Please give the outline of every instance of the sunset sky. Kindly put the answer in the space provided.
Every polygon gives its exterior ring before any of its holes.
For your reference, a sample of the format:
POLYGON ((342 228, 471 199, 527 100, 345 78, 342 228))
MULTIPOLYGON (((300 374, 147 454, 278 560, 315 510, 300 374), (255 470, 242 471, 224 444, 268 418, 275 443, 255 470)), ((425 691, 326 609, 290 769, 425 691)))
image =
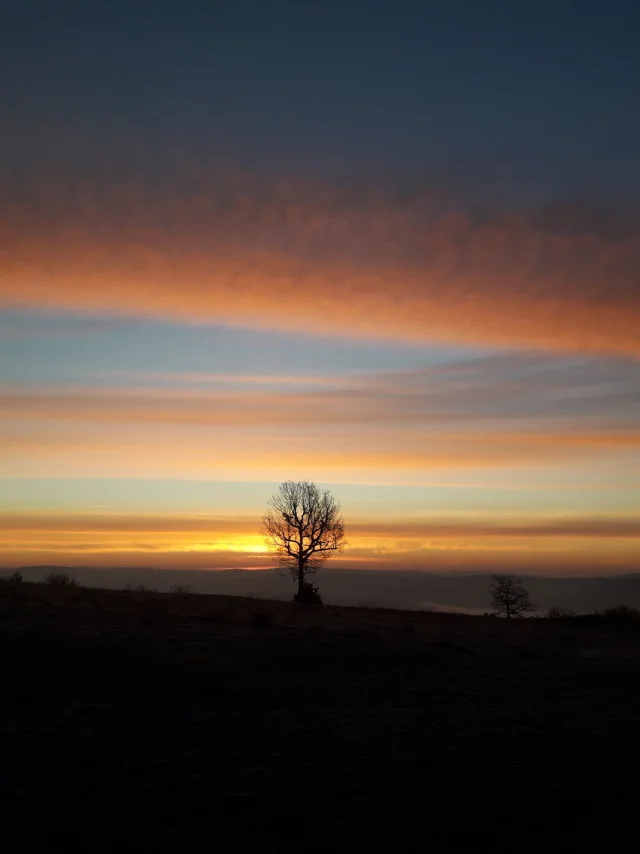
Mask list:
POLYGON ((259 533, 260 516, 281 480, 307 478, 329 488, 343 507, 349 545, 335 566, 610 574, 640 570, 640 18, 633 2, 355 2, 22 2, 10 2, 0 21, 0 68, 5 85, 0 103, 0 567, 36 564, 262 568, 272 565, 259 533))

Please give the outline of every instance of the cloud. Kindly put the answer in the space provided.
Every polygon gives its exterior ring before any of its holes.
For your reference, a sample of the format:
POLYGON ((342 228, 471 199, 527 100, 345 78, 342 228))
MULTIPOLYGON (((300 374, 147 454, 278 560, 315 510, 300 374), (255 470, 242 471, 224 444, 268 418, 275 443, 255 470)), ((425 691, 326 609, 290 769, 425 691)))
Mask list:
MULTIPOLYGON (((353 550, 353 542, 375 539, 387 542, 436 538, 454 541, 483 538, 607 538, 640 539, 640 520, 634 516, 560 516, 526 517, 515 514, 497 518, 429 517, 415 520, 357 519, 348 521, 349 543, 353 550)), ((255 515, 240 515, 216 516, 204 514, 186 515, 99 513, 10 513, 0 513, 0 531, 4 535, 8 533, 91 535, 108 534, 154 536, 154 549, 163 539, 185 534, 208 538, 208 545, 235 540, 262 542, 259 532, 259 517, 255 515)))
POLYGON ((0 532, 29 532, 102 533, 106 532, 119 533, 153 534, 159 536, 171 536, 178 533, 194 533, 231 538, 244 535, 256 534, 259 523, 257 517, 215 517, 202 514, 194 516, 136 515, 132 514, 102 513, 63 514, 59 513, 26 514, 18 513, 0 513, 0 532))
MULTIPOLYGON (((84 427, 53 435, 50 429, 43 427, 18 436, 1 433, 0 477, 73 477, 190 478, 210 480, 271 480, 309 478, 320 481, 374 483, 422 482, 426 473, 497 467, 538 468, 542 465, 566 460, 585 447, 561 443, 528 441, 527 437, 514 438, 503 435, 464 440, 446 435, 382 436, 375 437, 339 436, 327 441, 320 436, 280 436, 234 437, 228 434, 211 437, 172 432, 147 434, 129 429, 117 432, 103 427, 93 430, 84 427)), ((588 451, 598 450, 611 458, 613 449, 625 450, 629 445, 612 446, 610 437, 589 437, 588 451)))
POLYGON ((637 329, 640 316, 640 220, 634 213, 605 210, 579 202, 530 210, 476 209, 425 191, 409 196, 378 189, 359 190, 254 178, 220 172, 162 180, 113 183, 41 178, 3 196, 0 235, 0 304, 202 322, 317 333, 459 342, 640 355, 637 329))
POLYGON ((612 443, 632 441, 636 432, 640 437, 640 364, 632 360, 584 358, 561 359, 532 354, 497 355, 454 361, 419 369, 347 372, 315 376, 219 374, 141 371, 121 372, 110 377, 118 386, 0 384, 0 411, 5 419, 72 421, 111 424, 161 424, 259 427, 295 425, 355 425, 362 428, 392 426, 399 431, 417 423, 423 431, 445 426, 453 433, 466 431, 468 422, 480 435, 487 425, 504 424, 510 431, 533 433, 533 423, 545 431, 581 435, 611 433, 612 443))
POLYGON ((178 477, 252 480, 309 477, 316 480, 360 482, 404 482, 407 477, 423 479, 426 473, 484 468, 538 469, 585 459, 592 468, 597 459, 607 460, 612 468, 621 459, 631 471, 632 461, 628 455, 639 453, 640 435, 637 431, 556 429, 549 432, 514 431, 489 425, 474 430, 432 429, 410 426, 405 429, 354 429, 322 422, 302 426, 297 422, 272 427, 259 421, 237 427, 228 419, 224 426, 176 421, 166 408, 156 420, 131 423, 132 411, 127 412, 125 421, 115 422, 110 411, 105 418, 91 407, 85 420, 77 409, 70 418, 65 408, 62 421, 57 422, 52 403, 48 421, 44 414, 47 404, 41 405, 42 422, 6 421, 1 431, 0 477, 178 477))
POLYGON ((303 477, 344 480, 416 476, 430 470, 557 466, 564 463, 626 460, 629 474, 634 468, 640 448, 640 368, 634 360, 567 359, 525 354, 470 359, 413 370, 357 372, 310 377, 213 374, 122 372, 117 386, 0 384, 0 476, 170 476, 208 478, 303 477), (144 378, 156 384, 142 386, 144 378))

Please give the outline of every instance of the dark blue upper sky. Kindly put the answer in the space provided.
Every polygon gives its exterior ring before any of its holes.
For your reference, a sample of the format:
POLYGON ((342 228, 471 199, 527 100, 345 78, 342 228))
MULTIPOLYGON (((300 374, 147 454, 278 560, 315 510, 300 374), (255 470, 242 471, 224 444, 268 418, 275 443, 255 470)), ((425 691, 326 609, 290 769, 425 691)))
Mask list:
MULTIPOLYGON (((519 3, 453 0, 445 3, 372 0, 236 2, 32 2, 8 2, 0 23, 0 59, 3 82, 3 117, 5 166, 52 156, 46 134, 53 128, 77 135, 89 151, 96 140, 109 147, 113 164, 125 164, 127 146, 139 141, 156 153, 182 144, 199 156, 227 158, 245 167, 294 171, 321 176, 376 175, 395 181, 458 182, 482 192, 494 183, 522 192, 573 197, 591 194, 633 195, 640 185, 637 152, 640 148, 640 8, 633 0, 519 3)), ((82 162, 80 151, 65 155, 82 162)))

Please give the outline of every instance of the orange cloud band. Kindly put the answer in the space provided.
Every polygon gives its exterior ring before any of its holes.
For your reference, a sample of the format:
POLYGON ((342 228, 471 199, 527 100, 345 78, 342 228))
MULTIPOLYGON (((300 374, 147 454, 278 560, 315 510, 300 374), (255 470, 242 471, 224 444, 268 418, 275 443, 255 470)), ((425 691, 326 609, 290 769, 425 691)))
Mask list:
MULTIPOLYGON (((354 520, 348 524, 349 544, 352 549, 357 542, 375 539, 390 541, 430 538, 456 540, 541 537, 550 538, 601 538, 640 539, 640 521, 634 516, 543 517, 534 519, 514 516, 498 519, 474 518, 460 519, 434 518, 409 521, 397 520, 354 520)), ((88 535, 152 535, 155 543, 182 535, 195 535, 223 542, 263 542, 259 533, 260 523, 258 516, 217 517, 201 514, 193 516, 139 515, 108 513, 86 513, 76 514, 48 513, 42 514, 0 513, 0 536, 23 534, 48 536, 57 535, 84 537, 88 535)))
POLYGON ((299 331, 542 347, 558 350, 640 354, 640 289, 640 228, 634 219, 612 221, 581 205, 528 214, 516 213, 474 216, 463 211, 442 213, 435 203, 419 199, 404 204, 373 195, 355 200, 336 191, 283 186, 260 193, 249 185, 223 187, 205 182, 197 194, 166 188, 161 194, 130 186, 101 192, 60 183, 38 187, 31 208, 5 202, 0 230, 0 305, 63 309, 299 331))

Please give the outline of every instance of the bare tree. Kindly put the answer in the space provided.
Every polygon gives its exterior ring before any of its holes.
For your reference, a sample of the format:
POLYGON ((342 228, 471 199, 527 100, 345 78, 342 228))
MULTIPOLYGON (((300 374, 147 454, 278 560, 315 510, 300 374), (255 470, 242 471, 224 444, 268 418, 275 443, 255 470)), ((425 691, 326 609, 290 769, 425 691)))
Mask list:
POLYGON ((313 483, 306 481, 286 481, 280 485, 278 492, 269 501, 270 509, 262 516, 262 531, 267 545, 274 553, 279 563, 290 570, 293 578, 298 584, 297 601, 304 601, 306 586, 305 576, 314 572, 318 566, 346 545, 344 526, 340 506, 327 489, 322 491, 313 483))
POLYGON ((494 575, 490 589, 492 597, 492 606, 497 614, 507 618, 516 617, 521 617, 526 613, 534 609, 528 592, 520 580, 510 575, 494 575))

